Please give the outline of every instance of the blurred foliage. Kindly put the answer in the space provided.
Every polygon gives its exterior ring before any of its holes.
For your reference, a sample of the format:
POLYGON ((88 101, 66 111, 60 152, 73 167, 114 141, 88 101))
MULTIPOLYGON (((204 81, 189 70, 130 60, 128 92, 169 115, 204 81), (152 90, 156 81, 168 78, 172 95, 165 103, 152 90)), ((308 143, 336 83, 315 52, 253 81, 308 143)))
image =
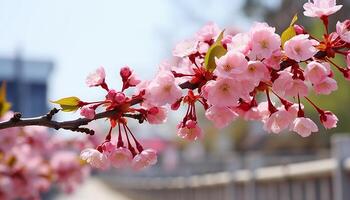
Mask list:
POLYGON ((0 117, 4 115, 4 114, 10 110, 11 106, 11 104, 7 101, 6 96, 6 82, 3 82, 0 88, 0 117))

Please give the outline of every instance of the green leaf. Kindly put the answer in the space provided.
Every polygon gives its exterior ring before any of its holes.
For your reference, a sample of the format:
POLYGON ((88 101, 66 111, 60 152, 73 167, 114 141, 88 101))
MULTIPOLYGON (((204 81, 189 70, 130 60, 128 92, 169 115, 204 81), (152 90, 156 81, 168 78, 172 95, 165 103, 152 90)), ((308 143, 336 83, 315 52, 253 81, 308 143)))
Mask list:
POLYGON ((293 26, 294 26, 295 22, 299 19, 298 18, 297 14, 295 14, 292 20, 291 21, 291 22, 287 29, 283 31, 283 33, 281 35, 281 39, 282 47, 284 46, 285 42, 289 40, 296 35, 296 33, 293 26))
POLYGON ((0 89, 0 117, 4 115, 4 114, 10 110, 11 106, 11 105, 6 99, 6 84, 7 83, 3 82, 0 89))
POLYGON ((62 110, 62 111, 66 112, 70 112, 78 110, 80 107, 80 102, 81 102, 79 98, 77 97, 71 96, 73 97, 68 97, 60 99, 56 101, 51 101, 52 103, 59 104, 62 110))
POLYGON ((223 38, 224 31, 222 31, 214 43, 211 45, 206 54, 204 62, 204 65, 207 70, 211 72, 215 70, 216 67, 215 58, 219 58, 227 53, 227 51, 223 46, 221 43, 221 41, 223 38))

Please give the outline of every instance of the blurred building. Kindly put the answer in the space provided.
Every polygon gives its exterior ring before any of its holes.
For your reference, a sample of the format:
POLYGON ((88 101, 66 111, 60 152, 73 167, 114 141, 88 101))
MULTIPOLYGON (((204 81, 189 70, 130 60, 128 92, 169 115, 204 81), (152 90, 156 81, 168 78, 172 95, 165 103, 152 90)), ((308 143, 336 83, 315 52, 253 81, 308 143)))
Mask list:
POLYGON ((0 81, 6 81, 7 85, 7 98, 12 104, 11 110, 21 112, 24 116, 29 117, 38 115, 43 114, 48 111, 47 102, 47 84, 48 78, 51 72, 53 67, 53 63, 49 61, 29 60, 23 60, 19 55, 14 58, 0 58, 0 81))

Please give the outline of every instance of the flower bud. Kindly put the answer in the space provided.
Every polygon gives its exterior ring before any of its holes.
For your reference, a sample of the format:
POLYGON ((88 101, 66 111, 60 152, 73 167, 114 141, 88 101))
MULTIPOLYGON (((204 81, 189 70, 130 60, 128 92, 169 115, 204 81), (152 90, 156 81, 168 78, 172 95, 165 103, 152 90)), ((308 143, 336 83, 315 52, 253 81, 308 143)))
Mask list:
POLYGON ((304 27, 300 25, 295 24, 294 27, 294 29, 297 35, 302 34, 306 34, 304 27))
POLYGON ((126 98, 124 93, 120 92, 117 92, 114 98, 114 100, 118 103, 123 103, 124 102, 126 98))
POLYGON ((192 120, 188 120, 186 123, 186 127, 190 129, 196 127, 197 123, 196 121, 192 120))
POLYGON ((94 119, 95 115, 95 111, 92 107, 86 106, 85 106, 81 108, 80 113, 80 114, 88 119, 94 119))
POLYGON ((131 69, 127 66, 126 66, 120 69, 120 76, 122 77, 123 81, 125 81, 130 77, 132 73, 131 69))
POLYGON ((106 99, 112 101, 114 100, 117 93, 114 89, 110 89, 112 90, 109 90, 107 96, 106 94, 106 99))

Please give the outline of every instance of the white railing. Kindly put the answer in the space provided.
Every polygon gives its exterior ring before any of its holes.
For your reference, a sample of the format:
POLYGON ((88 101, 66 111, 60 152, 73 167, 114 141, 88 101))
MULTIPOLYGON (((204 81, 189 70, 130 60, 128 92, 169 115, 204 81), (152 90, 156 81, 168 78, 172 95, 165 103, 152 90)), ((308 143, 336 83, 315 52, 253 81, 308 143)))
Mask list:
POLYGON ((332 139, 332 158, 306 162, 266 167, 260 167, 256 166, 250 169, 246 169, 213 173, 201 175, 195 175, 186 177, 178 176, 180 177, 136 178, 120 178, 117 182, 122 184, 114 184, 116 189, 137 200, 195 200, 291 200, 350 200, 350 137, 346 136, 337 136, 332 139))

